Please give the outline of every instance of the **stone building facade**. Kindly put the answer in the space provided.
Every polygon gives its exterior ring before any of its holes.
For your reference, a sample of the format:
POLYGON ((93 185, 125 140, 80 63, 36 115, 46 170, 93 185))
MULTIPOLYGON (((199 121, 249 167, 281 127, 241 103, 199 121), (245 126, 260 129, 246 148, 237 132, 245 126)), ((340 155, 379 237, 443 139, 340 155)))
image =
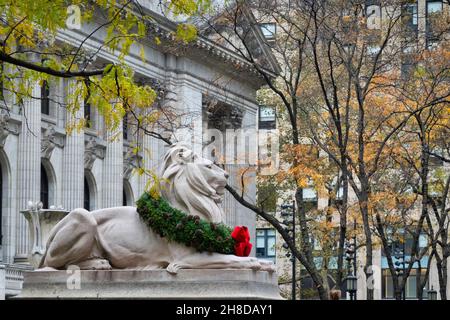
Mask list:
MULTIPOLYGON (((28 201, 43 201, 44 208, 61 207, 69 211, 80 206, 92 210, 113 206, 132 205, 144 191, 147 177, 134 174, 133 170, 139 157, 144 160, 145 166, 156 170, 166 147, 163 142, 145 135, 137 135, 125 125, 112 142, 110 136, 118 132, 105 132, 105 125, 93 106, 82 106, 76 117, 90 117, 91 125, 68 135, 65 128, 72 115, 58 104, 59 99, 65 99, 72 80, 61 80, 56 83, 50 83, 48 89, 36 83, 32 95, 46 98, 25 100, 21 109, 15 101, 9 101, 9 111, 0 101, 0 152, 1 186, 0 299, 20 293, 22 271, 30 268, 27 259, 29 240, 27 224, 20 210, 26 209, 28 201), (135 155, 130 150, 137 143, 150 151, 135 155)), ((254 96, 262 81, 237 54, 205 38, 200 37, 188 46, 188 50, 174 51, 153 42, 155 36, 169 43, 177 23, 158 13, 156 1, 142 1, 153 20, 148 40, 144 45, 146 62, 141 61, 138 48, 133 47, 126 61, 133 69, 139 81, 151 84, 159 90, 161 107, 169 107, 191 116, 179 119, 190 123, 182 137, 201 155, 204 148, 204 131, 216 120, 232 123, 234 129, 245 128, 256 128, 258 107, 254 96), (211 101, 228 111, 215 117, 204 110, 211 101)), ((255 231, 255 215, 240 205, 227 193, 224 200, 225 222, 231 225, 247 225, 254 237, 255 231)), ((62 44, 71 44, 75 47, 81 43, 88 31, 96 27, 96 23, 84 25, 82 30, 62 30, 56 40, 62 44)), ((91 62, 95 67, 117 61, 117 57, 101 49, 91 62)), ((102 33, 97 33, 84 44, 85 50, 94 50, 102 45, 102 33)), ((246 193, 249 198, 254 198, 256 191, 253 182, 246 193)), ((237 170, 235 164, 228 164, 226 168, 230 171, 237 170)), ((233 186, 233 173, 229 183, 233 186)), ((256 31, 255 37, 262 36, 256 31)))

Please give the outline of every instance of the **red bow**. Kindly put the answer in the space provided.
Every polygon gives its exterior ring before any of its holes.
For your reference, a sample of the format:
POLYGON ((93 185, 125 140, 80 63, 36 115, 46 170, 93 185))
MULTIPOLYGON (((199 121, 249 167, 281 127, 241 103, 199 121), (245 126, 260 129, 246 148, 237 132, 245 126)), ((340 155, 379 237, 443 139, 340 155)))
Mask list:
POLYGON ((249 242, 250 238, 250 235, 247 227, 245 226, 236 226, 231 235, 231 236, 235 241, 235 245, 234 247, 236 256, 249 256, 250 253, 252 248, 252 244, 249 242))

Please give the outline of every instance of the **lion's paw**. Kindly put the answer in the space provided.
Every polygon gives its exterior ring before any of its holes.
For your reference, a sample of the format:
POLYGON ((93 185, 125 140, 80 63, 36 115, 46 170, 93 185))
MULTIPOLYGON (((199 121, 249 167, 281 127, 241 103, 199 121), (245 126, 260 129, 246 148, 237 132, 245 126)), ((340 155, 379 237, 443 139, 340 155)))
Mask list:
POLYGON ((83 270, 111 270, 112 268, 108 260, 104 259, 91 259, 82 262, 78 264, 78 267, 83 270))
POLYGON ((259 260, 261 267, 260 271, 266 271, 271 273, 276 271, 276 267, 272 261, 259 260))
POLYGON ((259 260, 255 258, 249 258, 248 262, 247 263, 247 267, 253 270, 257 271, 261 269, 262 267, 262 266, 259 260))
POLYGON ((51 267, 44 267, 42 268, 37 269, 34 271, 45 271, 43 272, 48 271, 58 271, 58 269, 51 267))
POLYGON ((166 271, 172 274, 177 274, 180 269, 181 269, 181 265, 180 265, 176 263, 171 263, 166 267, 166 271))

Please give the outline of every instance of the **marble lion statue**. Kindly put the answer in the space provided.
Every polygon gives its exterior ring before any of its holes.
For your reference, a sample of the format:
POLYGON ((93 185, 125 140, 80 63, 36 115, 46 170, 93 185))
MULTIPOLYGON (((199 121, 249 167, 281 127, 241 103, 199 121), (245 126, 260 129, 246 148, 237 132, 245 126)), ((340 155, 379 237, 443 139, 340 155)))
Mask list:
MULTIPOLYGON (((40 270, 66 269, 73 264, 83 270, 136 269, 144 270, 163 269, 175 274, 180 269, 222 269, 229 268, 274 271, 274 263, 259 260, 253 257, 243 257, 217 253, 199 252, 182 244, 168 241, 151 230, 141 218, 135 207, 127 206, 102 209, 90 212, 81 208, 73 210, 51 230, 45 252, 39 266, 40 270)), ((227 181, 228 174, 209 160, 200 157, 183 145, 177 144, 170 147, 165 155, 161 168, 162 183, 161 194, 172 206, 185 212, 216 223, 222 222, 223 212, 220 205, 227 181)))

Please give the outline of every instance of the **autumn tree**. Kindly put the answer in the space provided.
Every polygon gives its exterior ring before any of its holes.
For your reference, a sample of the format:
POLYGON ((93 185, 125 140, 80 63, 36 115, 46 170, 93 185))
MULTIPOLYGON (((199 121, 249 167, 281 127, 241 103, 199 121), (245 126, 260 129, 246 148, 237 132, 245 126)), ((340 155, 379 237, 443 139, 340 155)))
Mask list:
MULTIPOLYGON (((83 100, 96 108, 105 121, 106 127, 112 131, 118 127, 126 113, 130 113, 140 127, 144 129, 154 122, 157 117, 151 106, 158 96, 150 85, 140 84, 133 71, 126 63, 125 59, 133 47, 138 48, 143 62, 146 58, 142 41, 147 39, 153 21, 137 0, 117 0, 75 1, 71 3, 61 0, 53 1, 35 0, 1 0, 0 7, 2 14, 0 19, 0 50, 2 97, 8 112, 13 103, 19 105, 26 99, 41 99, 32 91, 36 84, 47 86, 63 79, 73 80, 65 100, 55 102, 72 112, 75 120, 67 125, 68 131, 85 126, 89 120, 74 116, 83 100), (75 45, 68 45, 59 40, 60 35, 70 29, 81 28, 81 23, 89 29, 87 35, 75 45), (117 60, 98 64, 92 63, 100 51, 115 53, 117 60), (101 38, 101 44, 93 49, 89 44, 90 40, 101 38)), ((189 1, 161 1, 160 6, 168 15, 189 17, 209 9, 210 1, 189 1)), ((180 23, 172 38, 172 43, 179 45, 196 37, 196 30, 192 25, 180 23)), ((156 37, 151 40, 160 45, 162 40, 156 37)), ((147 130, 149 134, 162 138, 158 134, 147 130)), ((25 117, 28 110, 23 110, 25 117)))
MULTIPOLYGON (((369 16, 362 1, 290 1, 236 2, 227 9, 228 33, 217 29, 210 23, 210 32, 215 32, 246 59, 266 81, 268 94, 262 97, 261 102, 275 107, 285 130, 282 158, 288 169, 280 171, 280 186, 288 183, 299 205, 298 213, 300 232, 300 252, 293 246, 279 221, 260 208, 247 202, 234 193, 235 198, 273 224, 315 282, 321 298, 325 298, 323 278, 315 264, 311 243, 314 227, 314 213, 305 211, 301 192, 307 183, 329 190, 330 201, 327 210, 333 212, 339 226, 336 254, 338 262, 338 283, 342 284, 344 243, 347 236, 349 197, 354 193, 364 236, 362 240, 365 248, 365 271, 367 280, 372 276, 374 241, 386 251, 392 246, 391 240, 384 231, 405 220, 400 218, 402 214, 411 217, 414 200, 403 194, 408 184, 394 185, 388 179, 397 168, 391 154, 406 146, 399 143, 406 136, 404 132, 419 115, 436 112, 436 106, 447 102, 448 96, 444 86, 430 86, 429 99, 411 110, 399 96, 406 93, 410 79, 403 77, 409 57, 405 54, 412 47, 421 47, 416 53, 428 52, 411 34, 407 24, 411 17, 405 9, 403 1, 381 1, 382 18, 369 16), (278 78, 274 79, 263 70, 264 59, 254 54, 249 39, 253 30, 239 18, 246 14, 246 10, 257 11, 258 23, 276 22, 278 30, 275 40, 266 41, 277 57, 282 70, 278 78), (326 156, 328 163, 320 159, 320 164, 311 159, 312 151, 305 151, 303 144, 315 145, 326 156), (336 202, 336 190, 340 190, 341 199, 336 202), (390 191, 395 192, 392 197, 382 198, 390 191), (234 32, 234 41, 230 40, 229 32, 234 32)), ((409 221, 416 259, 425 253, 418 248, 418 238, 423 228, 427 203, 422 196, 421 213, 417 219, 409 221)), ((406 275, 394 286, 397 293, 405 287, 406 275)), ((415 64, 419 65, 428 59, 426 55, 415 54, 415 64)), ((373 299, 373 288, 367 285, 367 299, 373 299)), ((414 94, 422 95, 423 91, 409 87, 414 94)), ((441 67, 439 74, 446 75, 446 67, 441 67)))

